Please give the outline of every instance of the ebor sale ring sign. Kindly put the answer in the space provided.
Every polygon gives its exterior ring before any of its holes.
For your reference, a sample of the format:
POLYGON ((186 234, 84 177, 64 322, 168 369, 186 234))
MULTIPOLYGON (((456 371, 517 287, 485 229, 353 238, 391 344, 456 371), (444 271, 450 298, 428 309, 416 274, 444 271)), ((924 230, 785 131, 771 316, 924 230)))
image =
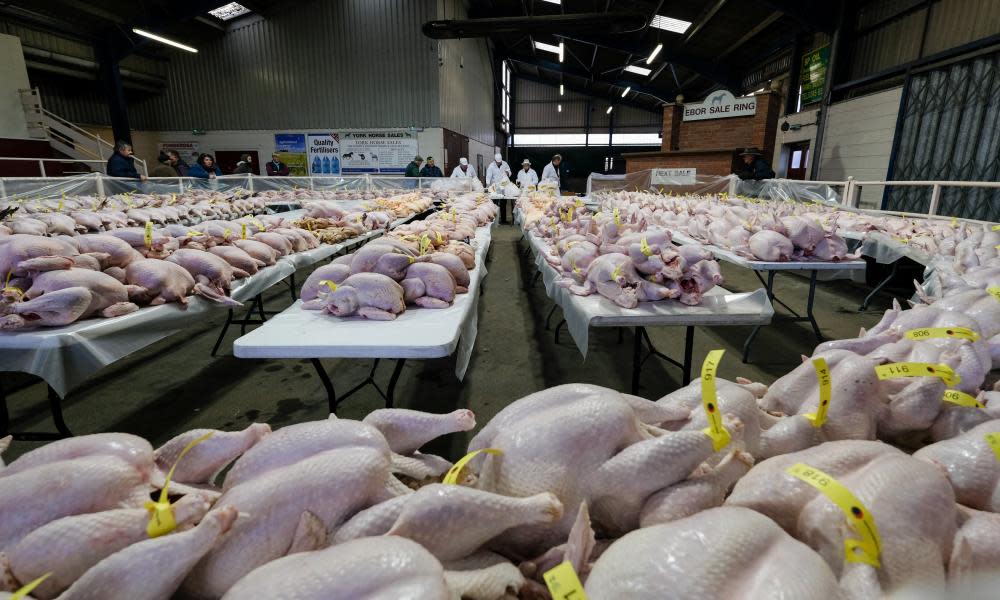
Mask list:
POLYGON ((735 98, 732 93, 725 90, 721 90, 713 93, 702 102, 695 104, 684 104, 683 121, 702 120, 754 115, 756 111, 756 98, 752 96, 739 98, 735 98))

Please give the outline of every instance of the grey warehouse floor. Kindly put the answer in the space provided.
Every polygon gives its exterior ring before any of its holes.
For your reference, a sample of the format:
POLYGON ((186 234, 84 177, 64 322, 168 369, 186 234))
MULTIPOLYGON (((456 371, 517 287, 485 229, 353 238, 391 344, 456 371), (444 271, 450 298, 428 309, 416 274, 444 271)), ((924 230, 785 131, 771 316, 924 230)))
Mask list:
MULTIPOLYGON (((63 400, 65 420, 75 434, 117 431, 139 434, 157 445, 181 432, 195 428, 240 429, 252 422, 268 422, 274 428, 328 416, 326 394, 308 360, 245 360, 232 357, 231 349, 240 329, 232 326, 217 359, 208 355, 226 315, 221 309, 218 316, 154 345, 102 371, 63 400)), ((540 284, 526 290, 534 266, 520 257, 519 229, 502 225, 495 229, 484 293, 480 301, 478 335, 465 382, 456 381, 454 358, 407 362, 396 390, 396 406, 441 413, 458 408, 473 409, 480 427, 507 404, 532 392, 568 382, 588 382, 628 392, 631 382, 632 332, 627 332, 621 345, 614 329, 591 329, 589 354, 585 362, 565 329, 558 346, 543 324, 551 304, 540 284)), ((751 327, 696 328, 694 357, 695 377, 708 350, 725 347, 727 353, 718 375, 731 379, 740 376, 769 384, 791 369, 817 345, 808 325, 783 323, 764 328, 753 347, 749 364, 740 363, 741 347, 751 327)), ((874 325, 891 300, 884 294, 863 314, 856 310, 868 290, 861 285, 842 281, 819 284, 815 311, 826 338, 856 337, 859 328, 874 325)), ((4 387, 16 390, 9 394, 13 430, 52 430, 45 384, 12 374, 4 374, 4 387)), ((681 386, 681 370, 652 357, 643 367, 640 395, 655 400, 681 386)), ((325 360, 340 393, 367 377, 370 360, 325 360)), ((780 273, 776 280, 777 296, 796 309, 804 307, 809 280, 780 273)), ((370 386, 339 405, 339 417, 359 419, 383 403, 370 386)), ((683 328, 650 328, 648 332, 659 350, 679 360, 683 355, 683 328)), ((723 264, 724 286, 733 291, 749 291, 761 287, 752 272, 723 264)), ((431 450, 453 459, 460 457, 473 432, 439 439, 431 450)), ((265 295, 268 310, 281 310, 289 304, 287 286, 276 286, 265 295)), ((33 442, 15 442, 4 458, 9 460, 39 445, 33 442)), ((376 377, 384 385, 390 376, 392 363, 384 360, 376 377)), ((303 282, 308 272, 299 271, 296 279, 303 282)))

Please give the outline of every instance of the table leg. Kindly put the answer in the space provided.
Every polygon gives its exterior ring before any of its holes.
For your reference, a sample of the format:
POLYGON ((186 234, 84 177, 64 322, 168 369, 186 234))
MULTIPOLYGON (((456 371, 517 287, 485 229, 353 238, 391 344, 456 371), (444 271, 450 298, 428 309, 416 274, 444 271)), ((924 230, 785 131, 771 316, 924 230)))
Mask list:
POLYGON ((292 303, 293 303, 297 300, 295 278, 295 273, 292 273, 289 277, 288 282, 291 299, 292 303))
POLYGON ((743 347, 742 361, 744 364, 748 363, 748 357, 751 345, 755 339, 759 332, 762 326, 757 324, 745 341, 743 347))
POLYGON ((562 319, 557 325, 555 332, 554 341, 555 339, 555 344, 559 345, 560 331, 561 329, 566 323, 565 319, 562 319))
POLYGON ((0 437, 4 437, 9 434, 10 426, 10 418, 7 400, 6 392, 0 383, 0 437))
POLYGON ((556 310, 558 306, 557 304, 553 303, 553 305, 546 317, 545 324, 545 329, 547 332, 550 328, 550 320, 556 310))
POLYGON ((532 288, 542 276, 542 274, 540 270, 538 270, 534 275, 528 288, 532 288))
POLYGON ((258 295, 258 314, 260 318, 262 325, 266 320, 266 314, 264 308, 264 302, 262 296, 258 295))
POLYGON ((48 397, 51 411, 54 423, 57 430, 61 435, 60 437, 72 437, 73 433, 69 429, 64 420, 61 403, 61 399, 57 392, 50 386, 48 386, 48 397))
POLYGON ((892 267, 889 275, 874 288, 866 297, 859 308, 859 312, 867 310, 870 303, 873 299, 897 274, 900 260, 892 262, 892 267))
POLYGON ((242 319, 240 327, 241 335, 245 335, 246 331, 246 328, 250 321, 250 318, 255 308, 258 304, 262 304, 262 300, 260 295, 257 295, 252 301, 250 305, 247 309, 242 319))
POLYGON ((823 342, 823 337, 817 322, 813 313, 813 309, 818 275, 818 270, 811 270, 809 291, 808 295, 806 315, 812 326, 815 336, 819 342, 823 342))
POLYGON ((213 357, 215 357, 222 343, 230 325, 232 322, 233 314, 234 314, 232 309, 228 309, 227 318, 225 324, 224 324, 210 355, 213 357))
POLYGON ((694 333, 694 327, 690 325, 686 327, 684 361, 682 369, 683 369, 683 385, 686 386, 690 383, 691 379, 693 353, 694 333))
POLYGON ((621 344, 623 341, 623 336, 625 328, 623 327, 619 327, 617 328, 618 334, 618 344, 621 344))
POLYGON ((394 391, 404 365, 406 359, 397 359, 388 387, 385 400, 386 400, 386 408, 392 408, 393 406, 394 391))
POLYGON ((636 395, 638 394, 642 360, 641 353, 644 328, 635 326, 634 331, 633 356, 633 363, 631 389, 631 394, 636 395))
POLYGON ((328 405, 330 414, 336 414, 336 409, 338 402, 334 387, 320 360, 313 357, 310 361, 314 367, 322 384, 328 395, 328 405))

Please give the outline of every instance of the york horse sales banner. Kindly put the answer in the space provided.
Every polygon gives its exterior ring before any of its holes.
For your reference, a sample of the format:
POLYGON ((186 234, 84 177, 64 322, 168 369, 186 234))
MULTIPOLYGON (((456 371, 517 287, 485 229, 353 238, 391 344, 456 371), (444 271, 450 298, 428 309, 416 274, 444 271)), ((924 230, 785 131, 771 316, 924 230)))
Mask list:
POLYGON ((359 132, 342 133, 340 137, 341 159, 344 174, 363 173, 403 174, 407 166, 418 152, 417 133, 399 130, 395 131, 359 132))
POLYGON ((336 133, 308 133, 306 137, 306 148, 310 175, 315 177, 341 175, 341 135, 336 133))

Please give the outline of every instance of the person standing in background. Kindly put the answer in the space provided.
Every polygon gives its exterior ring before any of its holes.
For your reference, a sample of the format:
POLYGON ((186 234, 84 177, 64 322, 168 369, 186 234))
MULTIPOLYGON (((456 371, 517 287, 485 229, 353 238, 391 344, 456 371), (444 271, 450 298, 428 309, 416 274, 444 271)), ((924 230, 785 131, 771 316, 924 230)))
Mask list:
POLYGON ((557 185, 557 189, 561 187, 560 180, 559 166, 562 159, 561 155, 557 154, 552 157, 550 162, 544 167, 541 178, 541 182, 550 181, 554 181, 557 185))
POLYGON ((451 176, 453 178, 465 178, 472 179, 476 178, 476 173, 474 167, 470 166, 467 157, 460 158, 460 165, 454 169, 451 176))
POLYGON ((188 174, 191 177, 206 179, 214 179, 219 176, 221 176, 221 172, 215 164, 213 155, 202 153, 198 158, 196 164, 190 167, 188 174))
POLYGON ((107 161, 106 170, 106 174, 111 177, 129 178, 138 179, 147 179, 139 174, 135 168, 133 154, 133 149, 130 143, 120 140, 115 144, 114 153, 107 161))
POLYGON ((530 160, 526 158, 522 162, 522 170, 519 171, 517 175, 517 184, 524 191, 528 185, 537 187, 539 179, 536 172, 532 169, 530 160))
POLYGON ((506 161, 503 161, 501 153, 496 153, 493 161, 486 170, 486 186, 488 187, 494 184, 502 182, 505 179, 510 179, 512 175, 511 169, 506 161))
POLYGON ((743 163, 742 168, 736 173, 741 179, 746 180, 750 179, 758 181, 775 177, 775 173, 764 157, 762 152, 754 147, 749 148, 745 148, 739 155, 743 163))
POLYGON ((420 177, 421 164, 423 163, 423 159, 421 156, 417 155, 407 166, 405 170, 405 177, 420 177))
POLYGON ((172 165, 172 160, 168 153, 162 152, 158 155, 158 165, 151 170, 150 175, 152 177, 177 177, 178 173, 172 165))
POLYGON ((246 153, 241 155, 240 159, 237 164, 232 174, 253 174, 252 157, 250 154, 246 153))
POLYGON ((425 166, 420 170, 419 177, 444 177, 443 173, 439 167, 434 164, 434 158, 428 155, 425 166))
POLYGON ((177 151, 173 150, 167 150, 166 153, 170 159, 170 164, 176 171, 179 176, 186 177, 190 167, 181 157, 177 151))
POLYGON ((266 164, 266 172, 268 176, 288 176, 290 171, 287 165, 281 161, 278 153, 272 153, 271 161, 266 164))

